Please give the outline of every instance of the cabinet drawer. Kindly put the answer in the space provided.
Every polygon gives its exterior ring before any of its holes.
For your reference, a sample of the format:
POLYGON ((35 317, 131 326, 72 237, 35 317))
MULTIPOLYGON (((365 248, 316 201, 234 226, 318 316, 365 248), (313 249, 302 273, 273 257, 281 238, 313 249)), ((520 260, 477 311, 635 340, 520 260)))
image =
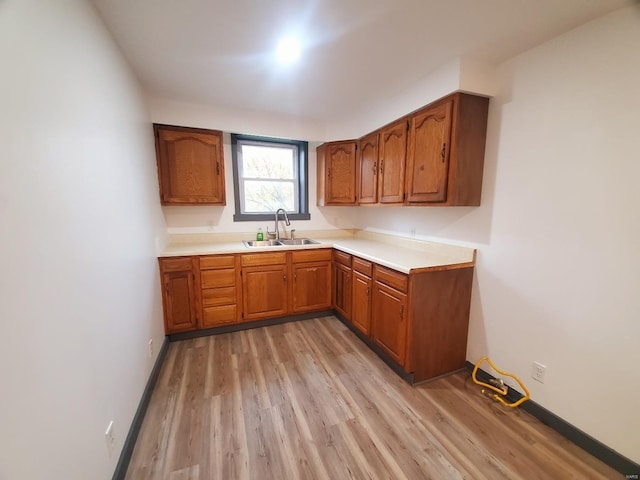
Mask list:
POLYGON ((375 274, 376 280, 387 285, 397 289, 398 290, 406 293, 408 284, 408 276, 402 273, 394 271, 390 269, 376 265, 375 274))
POLYGON ((285 264, 286 262, 286 252, 277 252, 273 253, 269 253, 247 254, 242 255, 242 266, 260 266, 264 265, 285 264))
POLYGON ((210 288, 202 290, 202 298, 203 306, 214 306, 236 304, 236 287, 223 287, 221 288, 210 288))
POLYGON ((331 249, 315 249, 313 250, 308 250, 292 251, 292 263, 299 263, 319 261, 331 261, 331 249))
POLYGON ((351 255, 346 253, 335 250, 333 252, 333 260, 338 263, 342 264, 348 267, 351 267, 351 255))
POLYGON ((363 274, 370 277, 372 276, 372 262, 362 259, 358 257, 353 257, 352 265, 352 269, 363 274))
POLYGON ((236 305, 227 305, 223 306, 205 307, 203 310, 204 315, 203 326, 207 327, 216 326, 221 324, 234 323, 237 318, 237 309, 236 305))
POLYGON ((229 268, 233 268, 235 265, 235 257, 232 255, 220 255, 218 256, 206 256, 200 258, 200 269, 203 270, 210 269, 229 268))
POLYGON ((181 271, 192 270, 192 257, 178 257, 174 258, 160 258, 160 264, 163 272, 172 272, 181 271))
POLYGON ((226 287, 235 285, 236 274, 235 269, 221 269, 219 270, 206 270, 201 272, 201 288, 226 287))

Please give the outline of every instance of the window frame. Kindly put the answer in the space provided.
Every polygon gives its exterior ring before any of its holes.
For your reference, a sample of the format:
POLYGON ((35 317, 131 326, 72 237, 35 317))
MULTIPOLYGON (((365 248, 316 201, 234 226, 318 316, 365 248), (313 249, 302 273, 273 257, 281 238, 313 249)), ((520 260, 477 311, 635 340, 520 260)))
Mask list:
POLYGON ((269 213, 242 213, 241 209, 240 194, 240 183, 238 159, 238 141, 245 141, 276 145, 287 145, 297 147, 298 152, 297 165, 297 173, 298 205, 299 213, 287 213, 289 220, 310 220, 308 186, 308 142, 304 141, 231 133, 232 160, 232 164, 234 188, 234 194, 235 212, 233 216, 233 222, 252 221, 268 221, 274 219, 275 212, 269 213))

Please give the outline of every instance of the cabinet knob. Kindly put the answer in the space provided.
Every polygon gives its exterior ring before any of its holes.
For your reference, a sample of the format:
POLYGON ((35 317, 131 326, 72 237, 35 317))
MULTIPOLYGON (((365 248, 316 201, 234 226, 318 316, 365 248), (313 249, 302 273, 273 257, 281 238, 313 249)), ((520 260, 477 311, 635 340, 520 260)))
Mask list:
POLYGON ((374 162, 373 165, 373 169, 372 169, 374 174, 376 173, 377 169, 377 162, 374 162))
POLYGON ((401 305, 400 308, 400 319, 402 319, 404 315, 404 307, 405 309, 404 305, 401 305))
POLYGON ((287 277, 285 273, 283 276, 283 281, 286 282, 287 277))
POLYGON ((218 160, 216 163, 216 171, 219 176, 220 173, 220 164, 218 160))
POLYGON ((445 162, 446 148, 446 143, 443 143, 442 149, 441 152, 441 158, 443 164, 445 162))

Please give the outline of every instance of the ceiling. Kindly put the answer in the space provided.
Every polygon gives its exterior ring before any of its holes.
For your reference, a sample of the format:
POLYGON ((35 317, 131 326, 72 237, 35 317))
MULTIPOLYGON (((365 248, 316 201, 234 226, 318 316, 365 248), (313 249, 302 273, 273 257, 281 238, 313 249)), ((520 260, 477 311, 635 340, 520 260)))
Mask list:
POLYGON ((165 100, 288 115, 325 122, 363 110, 369 102, 402 91, 455 58, 466 57, 496 64, 585 22, 621 7, 632 4, 631 0, 258 0, 92 0, 149 95, 165 100), (286 34, 299 34, 304 45, 303 58, 296 64, 283 68, 274 62, 273 51, 279 38, 286 34))

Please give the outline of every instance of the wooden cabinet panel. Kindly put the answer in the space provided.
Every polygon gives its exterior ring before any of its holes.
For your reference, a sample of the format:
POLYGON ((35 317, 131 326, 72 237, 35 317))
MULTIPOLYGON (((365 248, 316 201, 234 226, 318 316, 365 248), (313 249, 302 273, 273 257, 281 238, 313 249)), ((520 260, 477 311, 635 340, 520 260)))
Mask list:
POLYGON ((235 286, 230 287, 202 289, 202 303, 204 307, 211 306, 216 306, 233 304, 237 303, 237 290, 235 286))
POLYGON ((259 266, 270 265, 285 264, 287 261, 287 252, 263 252, 265 253, 247 254, 243 254, 241 259, 241 263, 243 267, 252 266, 259 266))
POLYGON ((200 257, 200 269, 203 270, 209 269, 230 268, 235 268, 235 255, 213 255, 209 256, 200 257))
POLYGON ((195 267, 191 257, 159 259, 163 296, 163 303, 165 330, 166 334, 195 330, 198 326, 198 317, 197 313, 199 308, 197 291, 195 267))
POLYGON ((242 274, 244 320, 255 320, 273 317, 283 316, 288 312, 287 264, 282 265, 275 265, 243 267, 242 274))
POLYGON ((210 288, 234 286, 236 281, 236 270, 232 268, 230 269, 222 269, 201 271, 201 284, 202 288, 210 288))
POLYGON ((348 267, 351 267, 352 257, 350 254, 346 253, 337 250, 333 250, 333 260, 335 263, 339 263, 348 267))
POLYGON ((375 280, 384 283, 402 292, 406 293, 408 286, 408 277, 406 274, 392 270, 388 268, 376 265, 375 270, 375 280))
POLYGON ((405 168, 407 147, 407 119, 402 120, 382 129, 380 133, 379 158, 379 181, 378 194, 380 203, 404 203, 405 168))
POLYGON ((235 303, 230 305, 224 305, 208 307, 203 308, 203 327, 208 328, 236 322, 237 318, 237 307, 235 303))
POLYGON ((372 275, 373 266, 372 262, 354 256, 352 260, 352 266, 353 270, 361 273, 364 275, 371 277, 372 275))
POLYGON ((380 347, 399 365, 404 366, 405 362, 407 330, 406 307, 407 295, 376 281, 373 285, 373 315, 372 313, 373 327, 372 336, 375 343, 380 347))
POLYGON ((162 205, 183 205, 196 204, 225 205, 224 162, 222 144, 222 132, 213 130, 197 129, 154 124, 161 200, 162 205))
POLYGON ((318 183, 319 187, 323 187, 322 191, 318 190, 318 205, 356 205, 356 141, 345 141, 343 142, 331 142, 318 147, 317 153, 318 169, 318 175, 323 175, 323 180, 318 183))
POLYGON ((446 201, 449 170, 449 161, 451 146, 450 140, 451 132, 453 99, 427 109, 411 117, 410 124, 410 140, 409 153, 407 161, 407 201, 412 202, 442 202, 446 201))
POLYGON ((370 334, 371 314, 372 282, 372 278, 355 270, 356 261, 354 257, 354 270, 352 276, 353 295, 352 302, 352 315, 351 320, 354 326, 367 336, 370 334))
POLYGON ((378 148, 379 136, 377 131, 363 138, 358 142, 357 159, 357 199, 359 204, 374 204, 378 202, 378 148))
POLYGON ((334 309, 346 319, 351 320, 352 295, 351 280, 351 268, 339 263, 333 263, 333 290, 332 299, 334 309))
POLYGON ((293 283, 292 312, 299 313, 322 310, 330 308, 331 304, 331 263, 328 261, 323 262, 292 264, 293 283))
POLYGON ((355 167, 356 159, 356 146, 355 142, 336 142, 328 145, 326 153, 327 171, 327 194, 326 205, 347 204, 354 205, 356 200, 355 189, 355 185, 356 171, 355 167))
POLYGON ((332 249, 328 248, 322 249, 297 250, 291 252, 292 262, 293 263, 318 262, 319 261, 330 261, 332 257, 332 249))

